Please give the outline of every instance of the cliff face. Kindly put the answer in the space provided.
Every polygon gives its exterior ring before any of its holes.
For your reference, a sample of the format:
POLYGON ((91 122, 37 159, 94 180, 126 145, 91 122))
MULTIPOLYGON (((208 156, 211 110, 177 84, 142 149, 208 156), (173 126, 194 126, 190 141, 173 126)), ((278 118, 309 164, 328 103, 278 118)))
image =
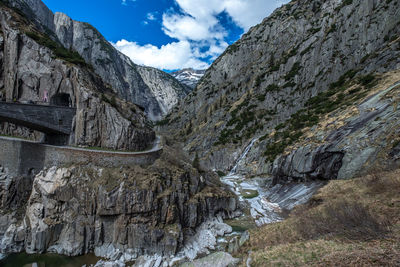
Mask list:
MULTIPOLYGON (((323 119, 326 114, 337 109, 328 102, 318 109, 312 109, 312 103, 307 103, 310 99, 330 90, 328 98, 343 89, 340 99, 346 95, 351 84, 368 81, 368 74, 381 73, 400 68, 399 54, 400 8, 400 1, 355 0, 351 1, 332 0, 328 1, 310 0, 293 1, 279 9, 261 23, 254 27, 220 56, 207 71, 194 92, 183 101, 178 110, 170 114, 166 118, 164 130, 174 132, 177 138, 185 141, 185 149, 193 153, 197 151, 207 166, 222 170, 228 170, 245 146, 255 137, 262 137, 254 146, 247 159, 248 171, 257 172, 270 172, 271 162, 293 144, 306 132, 306 128, 314 125, 323 119), (289 128, 291 121, 297 121, 301 123, 289 128), (280 133, 275 139, 274 132, 280 133)), ((338 151, 339 162, 346 151, 338 151)), ((313 99, 317 102, 322 99, 313 99)))
POLYGON ((183 86, 176 79, 171 79, 170 75, 157 69, 149 67, 143 66, 137 66, 137 69, 142 78, 144 82, 150 89, 155 98, 156 99, 161 110, 161 114, 164 115, 170 111, 177 105, 178 101, 184 98, 190 91, 190 89, 183 86), (181 88, 177 91, 176 88, 181 88))
POLYGON ((150 119, 157 120, 167 113, 179 100, 187 94, 186 88, 171 76, 161 71, 156 69, 138 66, 132 62, 129 58, 118 51, 90 24, 76 21, 73 20, 63 13, 57 13, 53 14, 40 0, 17 0, 9 3, 18 8, 38 24, 47 33, 49 33, 59 40, 65 48, 75 50, 83 57, 85 61, 93 66, 95 72, 105 81, 110 84, 114 91, 121 98, 136 104, 142 106, 150 119))
MULTIPOLYGON (((67 98, 67 103, 77 108, 74 126, 74 133, 70 138, 69 144, 89 146, 98 146, 116 149, 137 150, 142 150, 150 146, 155 137, 154 132, 146 126, 146 119, 141 110, 135 106, 119 99, 107 85, 96 75, 92 71, 76 53, 63 49, 46 35, 37 30, 37 28, 26 19, 2 4, 0 12, 1 33, 0 40, 0 59, 2 71, 0 78, 1 89, 0 93, 4 99, 21 101, 48 102, 55 101, 59 98, 67 98)), ((2 123, 3 133, 19 134, 26 137, 39 137, 28 130, 2 123)))
POLYGON ((21 189, 23 179, 13 177, 7 172, 7 168, 0 167, 1 208, 0 225, 0 252, 5 253, 25 251, 32 253, 54 252, 71 256, 94 252, 99 256, 127 261, 142 255, 172 256, 182 249, 187 240, 201 223, 214 216, 230 216, 237 206, 235 196, 221 184, 215 174, 198 171, 179 157, 178 152, 165 148, 162 157, 151 166, 146 167, 134 166, 122 168, 108 168, 88 165, 84 166, 54 167, 42 171, 34 177, 33 184, 24 185, 27 190, 14 190, 13 184, 19 183, 21 189))
MULTIPOLYGON (((10 172, 11 166, 0 166, 0 253, 23 252, 37 253, 52 252, 73 256, 93 252, 99 256, 127 262, 142 255, 158 255, 172 257, 186 246, 202 223, 216 216, 229 217, 237 208, 236 198, 230 190, 221 184, 215 174, 197 170, 177 152, 164 147, 161 158, 150 166, 111 167, 73 164, 53 163, 59 165, 41 170, 39 174, 33 169, 16 174, 10 172)), ((40 23, 32 23, 32 18, 0 2, 0 65, 2 69, 0 79, 0 95, 2 99, 51 103, 61 101, 76 108, 76 116, 74 122, 74 133, 69 140, 71 145, 98 146, 116 149, 142 150, 150 146, 156 138, 141 107, 121 99, 110 85, 103 82, 100 69, 84 57, 94 54, 81 55, 75 52, 84 46, 75 47, 71 50, 65 48, 67 37, 62 45, 56 41, 56 25, 51 22, 62 17, 68 21, 64 15, 52 16, 43 5, 35 6, 36 1, 28 1, 34 19, 40 18, 40 23)), ((126 77, 140 77, 136 81, 148 85, 147 90, 154 89, 158 100, 165 104, 156 106, 166 112, 175 102, 168 97, 181 97, 180 93, 171 88, 178 85, 176 80, 155 69, 136 66, 114 50, 102 56, 117 55, 114 59, 109 58, 110 69, 132 67, 126 77), (163 91, 169 85, 171 91, 163 91)), ((26 137, 39 138, 27 129, 1 123, 3 133, 17 133, 26 137)), ((98 32, 85 24, 72 22, 78 30, 64 32, 74 34, 74 40, 83 27, 87 27, 81 40, 89 40, 88 35, 98 32)), ((135 89, 134 94, 146 101, 148 95, 135 89)), ((95 42, 86 44, 93 49, 101 50, 95 42)), ((17 161, 22 159, 10 153, 9 157, 17 161)), ((192 257, 195 249, 189 248, 192 257)))

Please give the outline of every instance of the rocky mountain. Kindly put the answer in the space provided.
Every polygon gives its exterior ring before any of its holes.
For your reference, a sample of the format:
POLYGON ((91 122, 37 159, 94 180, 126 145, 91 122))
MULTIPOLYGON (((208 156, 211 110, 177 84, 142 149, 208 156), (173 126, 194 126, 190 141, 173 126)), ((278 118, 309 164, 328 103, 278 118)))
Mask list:
POLYGON ((172 112, 165 118, 163 131, 175 133, 176 138, 184 142, 186 150, 193 154, 198 153, 204 164, 211 168, 223 171, 229 170, 238 157, 251 140, 258 139, 242 163, 242 170, 252 173, 274 173, 277 179, 300 179, 313 178, 328 179, 356 174, 361 170, 383 150, 371 148, 392 142, 384 137, 392 131, 392 121, 373 114, 389 112, 394 117, 389 105, 396 102, 378 94, 380 90, 385 90, 391 86, 383 81, 396 82, 397 73, 385 74, 400 68, 399 56, 400 52, 400 1, 353 0, 349 1, 332 0, 328 1, 312 0, 300 0, 284 5, 258 25, 252 28, 218 58, 206 72, 195 90, 172 112), (323 122, 336 120, 339 113, 352 114, 342 110, 358 110, 359 117, 346 116, 341 124, 335 124, 339 130, 322 134, 318 130, 323 122), (367 129, 374 131, 374 136, 366 143, 360 140, 371 137, 367 129), (310 141, 310 135, 319 140, 319 145, 310 141), (375 99, 373 104, 367 101, 368 96, 375 99), (373 129, 380 122, 380 131, 373 129), (380 110, 371 115, 370 110, 380 110))
MULTIPOLYGON (((20 167, 28 159, 0 158, 0 253, 57 253, 71 256, 92 253, 114 262, 99 262, 96 266, 125 266, 128 262, 134 266, 231 266, 242 260, 242 265, 267 266, 272 264, 293 265, 353 265, 359 262, 395 265, 398 261, 399 170, 386 172, 400 167, 400 0, 294 0, 278 9, 227 49, 212 65, 185 99, 177 101, 189 91, 169 75, 152 68, 137 66, 117 51, 90 25, 74 21, 62 13, 53 14, 38 0, 0 1, 0 97, 8 100, 35 101, 67 95, 77 111, 70 145, 99 146, 117 149, 143 149, 154 141, 155 133, 149 126, 143 111, 154 120, 169 112, 157 125, 164 145, 152 162, 126 166, 119 161, 103 167, 88 160, 87 164, 55 164, 37 171, 20 167), (328 180, 353 178, 366 173, 374 173, 358 179, 326 182, 328 180), (302 206, 288 217, 288 213, 298 205, 302 206), (199 254, 208 256, 193 261, 199 254)), ((2 123, 1 133, 37 137, 28 129, 2 123)), ((177 74, 178 78, 194 78, 190 69, 177 74)), ((18 148, 20 154, 32 148, 27 144, 18 148)))
MULTIPOLYGON (((0 37, 0 60, 1 64, 0 89, 1 98, 10 101, 31 101, 48 104, 59 97, 66 97, 72 106, 77 109, 73 127, 74 134, 70 136, 69 144, 83 146, 95 146, 115 149, 134 150, 142 150, 152 145, 155 138, 155 132, 148 126, 148 122, 140 107, 119 98, 110 86, 105 83, 93 70, 78 53, 66 49, 59 43, 53 40, 36 26, 18 9, 11 9, 1 2, 0 15, 1 32, 0 37)), ((0 123, 1 134, 11 134, 36 139, 41 137, 28 129, 5 123, 0 123)))
POLYGON ((37 27, 47 34, 51 38, 58 41, 67 49, 71 49, 79 53, 86 62, 91 65, 96 73, 107 83, 109 83, 115 93, 123 99, 131 102, 143 107, 146 113, 151 120, 158 120, 172 108, 182 98, 187 95, 187 89, 171 76, 159 70, 151 68, 136 65, 127 57, 113 47, 94 27, 87 23, 75 21, 66 15, 58 12, 54 14, 43 4, 41 0, 17 0, 15 1, 9 1, 10 5, 19 9, 32 20, 36 22, 37 27))
POLYGON ((177 79, 177 80, 193 89, 195 88, 197 84, 204 75, 205 74, 205 70, 195 70, 191 68, 186 68, 188 69, 183 69, 178 71, 172 72, 171 75, 177 79))
POLYGON ((0 253, 12 253, 26 251, 30 253, 55 253, 73 256, 94 252, 99 257, 118 260, 124 267, 123 263, 145 255, 172 260, 179 251, 192 255, 196 249, 202 249, 198 242, 193 244, 188 241, 196 234, 196 229, 210 218, 217 216, 229 217, 237 207, 236 198, 218 180, 217 176, 210 172, 200 172, 179 156, 179 152, 165 148, 162 157, 150 166, 135 166, 112 168, 90 165, 81 165, 65 167, 57 166, 43 170, 35 177, 30 185, 25 178, 12 175, 7 168, 0 167, 0 253), (189 248, 187 252, 183 251, 185 247, 189 248))
MULTIPOLYGON (((0 162, 0 258, 4 254, 21 252, 36 253, 56 253, 72 256, 94 253, 99 257, 126 262, 142 257, 154 257, 159 261, 176 261, 194 258, 199 253, 208 252, 207 248, 215 245, 215 235, 231 231, 230 227, 219 221, 231 217, 237 208, 237 199, 229 189, 221 183, 215 173, 207 171, 192 163, 181 151, 169 148, 167 144, 160 148, 153 162, 127 165, 117 160, 98 166, 91 160, 98 155, 95 151, 75 148, 63 148, 85 156, 87 160, 84 164, 72 163, 59 154, 54 154, 56 159, 43 169, 31 168, 27 171, 17 166, 19 162, 29 165, 32 157, 37 157, 41 161, 47 147, 39 143, 35 143, 43 153, 39 157, 30 149, 32 142, 4 138, 4 142, 9 142, 11 148, 26 155, 27 160, 6 151, 2 142, 0 162), (21 148, 15 147, 15 143, 21 144, 21 148), (214 225, 222 225, 216 231, 214 225)), ((78 33, 84 24, 72 22, 64 15, 52 15, 43 5, 35 6, 38 1, 27 1, 33 13, 25 13, 28 6, 15 7, 16 2, 0 1, 0 92, 1 100, 25 102, 31 101, 47 105, 51 104, 54 99, 67 98, 67 104, 76 109, 69 145, 109 148, 115 150, 144 150, 153 145, 156 136, 141 107, 123 99, 110 84, 105 83, 98 70, 74 49, 68 49, 64 46, 69 39, 60 40, 63 35, 51 30, 54 20, 60 19, 70 21, 77 31, 70 31, 65 29, 64 33, 78 33), (39 22, 31 19, 40 18, 39 22)), ((175 93, 164 90, 171 84, 178 86, 178 82, 170 76, 155 69, 131 65, 134 70, 129 75, 138 75, 140 82, 153 89, 154 98, 164 101, 165 106, 156 105, 165 112, 174 102, 166 99, 175 93)), ((39 134, 29 129, 6 123, 0 123, 0 133, 37 139, 39 134)), ((109 53, 118 56, 112 66, 127 67, 128 60, 123 64, 118 59, 127 59, 114 50, 109 53)), ((92 34, 96 31, 89 27, 84 33, 92 34)), ((106 150, 99 153, 109 153, 130 154, 106 150)), ((87 37, 73 35, 77 39, 87 37)), ((94 43, 92 49, 99 48, 94 43)))

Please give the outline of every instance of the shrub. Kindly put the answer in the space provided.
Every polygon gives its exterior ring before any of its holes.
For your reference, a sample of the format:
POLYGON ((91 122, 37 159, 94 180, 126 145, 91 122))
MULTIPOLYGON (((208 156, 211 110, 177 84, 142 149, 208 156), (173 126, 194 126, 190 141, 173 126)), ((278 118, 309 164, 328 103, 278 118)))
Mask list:
POLYGON ((357 70, 349 70, 338 79, 339 80, 335 82, 330 84, 330 89, 332 89, 340 87, 344 85, 346 81, 352 79, 357 74, 357 70))
POLYGON ((110 103, 113 107, 117 107, 116 99, 114 95, 113 95, 110 101, 110 103))
POLYGON ((170 120, 167 118, 164 119, 157 122, 156 123, 157 126, 163 126, 169 124, 170 120))
POLYGON ((265 101, 265 97, 266 99, 265 95, 258 95, 257 98, 257 100, 261 102, 265 101))
POLYGON ((271 84, 267 86, 266 91, 266 92, 277 91, 280 89, 278 85, 274 84, 271 84))
POLYGON ((116 97, 113 95, 111 98, 110 100, 106 95, 102 94, 101 95, 101 100, 104 102, 108 103, 112 106, 116 108, 117 106, 117 104, 116 97))
POLYGON ((194 168, 199 170, 200 168, 200 162, 197 152, 195 156, 195 157, 192 163, 192 165, 194 168))
POLYGON ((299 72, 302 67, 301 66, 299 62, 296 62, 293 66, 291 70, 289 71, 285 77, 286 82, 287 81, 295 77, 299 72))
POLYGON ((265 74, 260 74, 256 79, 255 83, 255 87, 259 87, 264 80, 265 74))
POLYGON ((223 172, 218 170, 216 173, 217 173, 219 177, 223 177, 227 175, 223 172))
POLYGON ((368 74, 364 76, 362 76, 359 78, 359 82, 364 86, 368 86, 372 84, 371 83, 375 80, 375 76, 372 74, 368 74))
POLYGON ((309 212, 300 217, 300 221, 296 225, 296 230, 303 238, 314 239, 325 236, 337 235, 350 240, 368 240, 382 237, 387 231, 387 227, 379 223, 365 206, 355 201, 339 200, 328 204, 327 204, 320 208, 309 212))
POLYGON ((277 131, 284 128, 285 126, 285 124, 283 123, 278 124, 275 128, 276 132, 277 131))
POLYGON ((329 34, 336 31, 337 29, 337 28, 336 24, 332 24, 328 31, 327 30, 327 34, 329 34))

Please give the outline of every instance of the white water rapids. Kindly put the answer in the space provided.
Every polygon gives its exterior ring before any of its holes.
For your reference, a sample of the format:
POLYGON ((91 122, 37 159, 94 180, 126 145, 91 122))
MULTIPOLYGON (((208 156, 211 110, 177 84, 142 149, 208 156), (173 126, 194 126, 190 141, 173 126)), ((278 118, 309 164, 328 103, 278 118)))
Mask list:
POLYGON ((221 178, 222 182, 230 186, 237 196, 248 212, 244 212, 243 216, 236 220, 253 220, 256 226, 280 221, 284 219, 284 214, 298 205, 306 203, 311 197, 323 184, 322 182, 294 183, 271 186, 272 182, 272 178, 268 177, 261 177, 249 178, 237 172, 238 169, 243 162, 255 143, 257 142, 258 138, 254 138, 241 154, 228 175, 221 178))

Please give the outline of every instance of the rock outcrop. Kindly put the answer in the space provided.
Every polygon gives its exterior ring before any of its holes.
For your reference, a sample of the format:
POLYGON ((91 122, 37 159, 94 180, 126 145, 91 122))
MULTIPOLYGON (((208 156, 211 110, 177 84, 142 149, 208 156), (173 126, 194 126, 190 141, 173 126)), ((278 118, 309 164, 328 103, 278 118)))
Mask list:
POLYGON ((157 69, 149 67, 143 66, 137 66, 137 69, 142 78, 144 82, 150 89, 155 98, 156 99, 161 110, 161 114, 164 115, 171 111, 178 103, 182 99, 192 90, 183 86, 175 79, 171 79, 170 75, 157 69), (182 88, 179 90, 175 89, 177 88, 182 88))
MULTIPOLYGON (((252 28, 238 41, 232 45, 213 63, 199 83, 197 87, 181 104, 178 109, 166 117, 164 131, 175 133, 177 138, 185 142, 185 149, 193 155, 197 152, 206 166, 223 171, 228 171, 239 154, 254 137, 268 136, 266 140, 257 142, 249 155, 248 163, 265 166, 264 172, 268 172, 269 168, 263 161, 271 162, 282 152, 278 144, 273 147, 268 137, 277 129, 284 128, 286 121, 305 107, 309 99, 337 85, 342 86, 347 73, 357 77, 376 72, 381 73, 400 68, 400 26, 400 1, 355 0, 351 1, 331 0, 327 1, 313 0, 292 1, 280 8, 258 25, 252 28), (280 153, 266 152, 273 149, 280 153), (265 152, 273 155, 265 156, 265 152)), ((322 115, 316 113, 305 115, 322 120, 322 115)), ((293 134, 291 142, 295 142, 298 136, 293 134)), ((303 171, 313 172, 312 168, 303 171)))
MULTIPOLYGON (((0 77, 1 91, 4 98, 10 101, 16 100, 23 103, 29 101, 47 105, 59 100, 66 100, 66 105, 70 105, 77 109, 74 125, 74 134, 70 136, 69 144, 77 145, 106 147, 114 149, 135 150, 142 150, 151 146, 155 136, 154 132, 148 127, 146 119, 139 107, 119 99, 111 89, 96 75, 92 71, 79 56, 68 50, 64 50, 67 55, 61 54, 56 50, 60 47, 46 35, 40 32, 26 19, 2 4, 0 12, 1 27, 0 46, 0 60, 3 73, 0 77)), ((25 137, 40 138, 40 136, 28 130, 2 123, 3 134, 18 134, 25 137)))
MULTIPOLYGON (((237 203, 233 193, 223 186, 214 173, 200 172, 177 156, 177 152, 165 149, 164 155, 153 165, 145 168, 138 166, 111 169, 98 166, 87 166, 53 167, 42 171, 34 178, 29 199, 25 198, 26 203, 16 203, 19 209, 12 211, 10 203, 2 199, 0 225, 0 253, 5 253, 25 251, 32 253, 54 252, 71 256, 94 252, 98 255, 115 260, 129 261, 143 255, 173 256, 182 249, 198 227, 209 218, 216 216, 229 217, 236 209, 237 203)), ((3 181, 4 171, 0 168, 0 181, 3 181)), ((17 193, 17 197, 23 196, 17 193)))
POLYGON ((71 49, 78 52, 84 59, 87 63, 92 65, 95 71, 105 82, 110 84, 115 93, 121 98, 136 104, 144 108, 146 113, 150 119, 157 120, 167 113, 183 97, 187 95, 187 88, 181 84, 169 74, 156 69, 139 66, 134 63, 110 44, 94 27, 87 23, 75 21, 66 15, 58 12, 54 14, 43 4, 41 0, 16 0, 9 3, 20 9, 41 28, 60 42, 67 49, 71 49))
POLYGON ((351 109, 339 110, 328 116, 328 127, 324 128, 320 123, 307 138, 295 146, 289 154, 278 157, 273 163, 272 172, 276 182, 282 182, 291 179, 299 181, 314 179, 340 179, 351 178, 355 176, 368 174, 368 172, 397 167, 399 163, 398 136, 400 129, 398 122, 400 115, 397 105, 400 94, 400 73, 397 71, 386 75, 372 94, 351 109))

